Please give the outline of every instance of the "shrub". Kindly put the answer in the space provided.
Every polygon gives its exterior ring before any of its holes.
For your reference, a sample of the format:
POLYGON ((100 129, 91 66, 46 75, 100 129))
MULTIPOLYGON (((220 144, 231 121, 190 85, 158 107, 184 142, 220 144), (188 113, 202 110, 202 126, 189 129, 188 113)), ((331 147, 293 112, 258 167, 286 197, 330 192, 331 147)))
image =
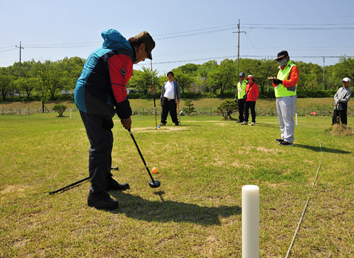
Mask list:
POLYGON ((55 105, 52 109, 57 112, 58 112, 60 118, 61 117, 62 117, 63 114, 67 108, 67 106, 63 105, 55 105))
POLYGON ((195 112, 195 108, 193 107, 194 105, 191 100, 186 100, 185 103, 186 109, 185 107, 184 112, 188 115, 189 115, 194 112, 195 112))
POLYGON ((237 102, 229 100, 226 100, 217 108, 218 110, 224 118, 225 120, 229 117, 232 120, 231 114, 235 111, 237 111, 238 107, 237 102))

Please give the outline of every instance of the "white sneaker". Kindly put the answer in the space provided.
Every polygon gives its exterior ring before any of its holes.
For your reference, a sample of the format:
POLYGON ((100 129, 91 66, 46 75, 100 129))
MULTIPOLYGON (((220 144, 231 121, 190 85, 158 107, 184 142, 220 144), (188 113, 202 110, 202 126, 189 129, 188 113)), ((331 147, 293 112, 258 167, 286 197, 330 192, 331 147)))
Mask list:
POLYGON ((255 122, 253 122, 252 121, 251 126, 255 126, 255 122))
POLYGON ((245 122, 245 121, 240 124, 242 125, 247 125, 248 123, 249 122, 245 122))

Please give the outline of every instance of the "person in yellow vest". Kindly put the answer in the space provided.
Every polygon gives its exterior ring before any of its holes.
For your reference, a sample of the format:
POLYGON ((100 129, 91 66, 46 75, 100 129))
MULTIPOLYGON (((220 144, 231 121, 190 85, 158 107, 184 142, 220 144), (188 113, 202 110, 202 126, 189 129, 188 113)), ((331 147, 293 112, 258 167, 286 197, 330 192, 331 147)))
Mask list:
POLYGON ((298 67, 292 63, 289 57, 288 52, 284 50, 278 53, 275 60, 278 61, 280 70, 279 71, 276 79, 272 80, 275 93, 277 111, 281 135, 281 138, 276 140, 280 145, 289 146, 293 146, 294 137, 294 133, 295 125, 294 118, 296 106, 297 94, 297 85, 299 78, 300 72, 298 67))
POLYGON ((244 100, 245 93, 245 89, 248 82, 245 78, 245 76, 244 72, 240 72, 242 73, 239 73, 239 81, 237 84, 237 97, 239 116, 239 120, 235 122, 238 123, 243 123, 244 121, 244 114, 245 98, 244 100))

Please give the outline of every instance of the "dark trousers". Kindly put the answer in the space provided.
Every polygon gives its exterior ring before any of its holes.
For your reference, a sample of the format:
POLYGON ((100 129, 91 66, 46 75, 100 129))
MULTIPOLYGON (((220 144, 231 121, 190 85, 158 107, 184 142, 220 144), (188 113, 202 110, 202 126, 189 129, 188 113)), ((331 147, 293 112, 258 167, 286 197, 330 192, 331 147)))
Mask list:
POLYGON ((177 114, 176 109, 177 105, 175 101, 176 100, 170 100, 166 98, 163 98, 161 105, 162 105, 161 123, 163 123, 163 124, 167 122, 166 119, 167 121, 168 112, 170 112, 170 113, 173 123, 178 124, 177 114))
POLYGON ((347 125, 347 110, 337 110, 335 109, 333 113, 332 121, 332 125, 337 123, 337 117, 338 115, 340 119, 339 123, 341 122, 343 124, 347 125))
POLYGON ((85 127, 88 138, 90 143, 89 156, 89 174, 91 183, 90 192, 92 193, 99 194, 106 191, 104 191, 106 184, 106 179, 112 176, 110 171, 112 162, 111 154, 113 146, 113 135, 111 130, 114 126, 112 118, 108 116, 103 116, 90 114, 80 111, 80 114, 85 127))
POLYGON ((255 106, 256 102, 254 101, 246 101, 245 104, 245 117, 244 121, 247 122, 248 122, 249 118, 249 109, 251 109, 252 121, 253 122, 255 122, 256 115, 255 110, 255 106))
POLYGON ((245 102, 243 98, 242 99, 238 99, 238 105, 239 117, 239 121, 242 122, 244 121, 244 108, 245 102))

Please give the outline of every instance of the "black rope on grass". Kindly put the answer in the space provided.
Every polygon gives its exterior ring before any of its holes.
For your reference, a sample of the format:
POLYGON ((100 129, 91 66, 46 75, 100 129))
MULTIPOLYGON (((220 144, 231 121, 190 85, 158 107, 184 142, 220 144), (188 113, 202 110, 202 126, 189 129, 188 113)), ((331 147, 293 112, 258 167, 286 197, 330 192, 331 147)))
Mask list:
POLYGON ((287 253, 286 258, 288 258, 289 255, 294 242, 298 231, 301 223, 306 211, 308 204, 310 200, 313 189, 316 182, 321 165, 323 157, 321 143, 320 141, 321 158, 321 159, 316 175, 310 192, 309 197, 305 205, 302 215, 298 224, 298 226, 293 237, 292 241, 287 253))

